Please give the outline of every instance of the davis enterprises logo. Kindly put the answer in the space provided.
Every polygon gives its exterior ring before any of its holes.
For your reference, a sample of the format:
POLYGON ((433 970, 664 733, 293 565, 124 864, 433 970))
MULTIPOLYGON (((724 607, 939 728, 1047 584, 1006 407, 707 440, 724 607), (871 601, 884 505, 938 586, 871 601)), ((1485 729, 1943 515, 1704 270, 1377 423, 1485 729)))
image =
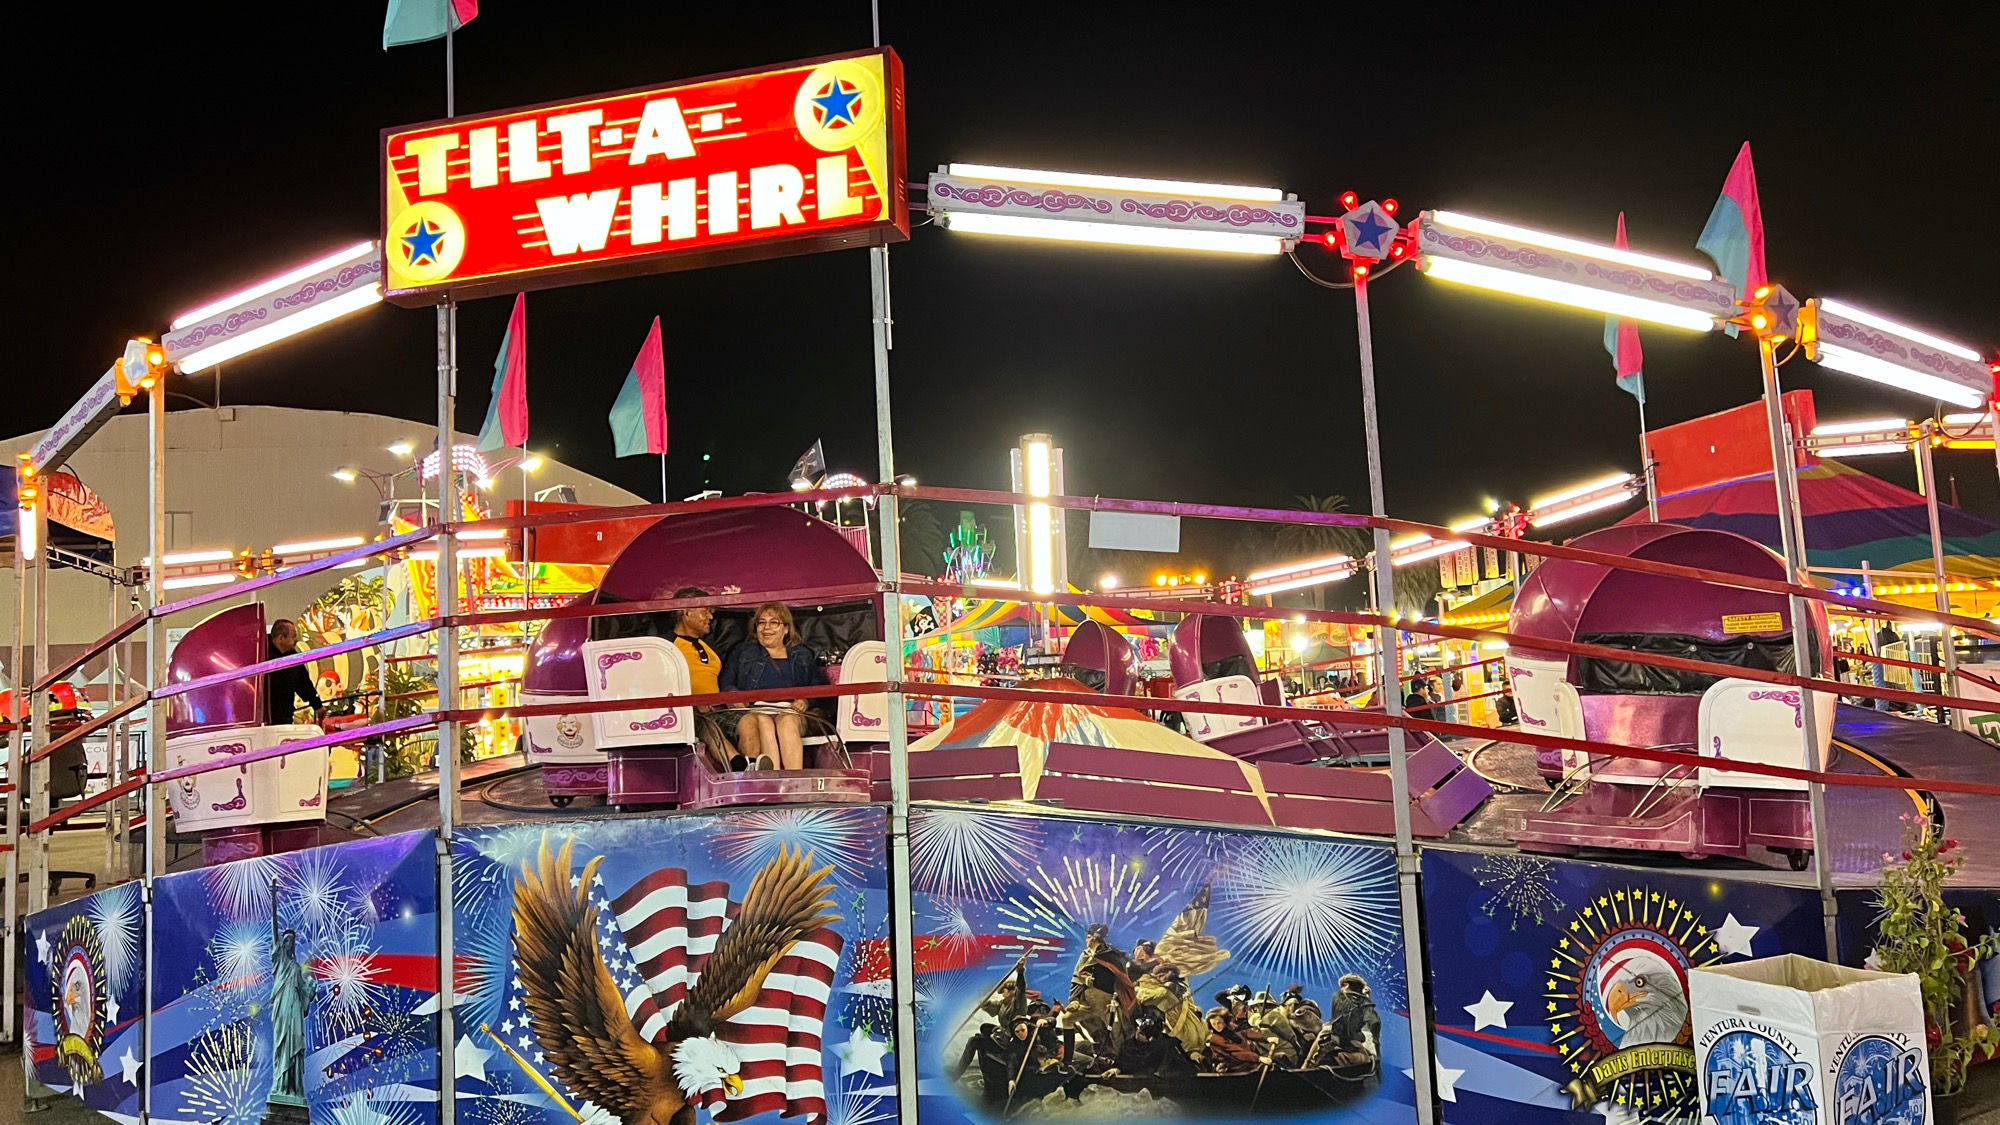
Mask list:
POLYGON ((1831 1087, 1827 1094, 1834 1102, 1835 1125, 1925 1125, 1927 1109, 1926 1080, 1928 1067, 1926 1055, 1907 1033, 1853 1034, 1842 1040, 1829 1067, 1831 1087))
POLYGON ((1690 967, 1713 963, 1721 957, 1710 927, 1692 906, 1652 888, 1627 886, 1596 897, 1578 912, 1552 949, 1547 976, 1548 1017, 1553 1041, 1573 1079, 1563 1087, 1578 1111, 1603 1103, 1622 1111, 1613 1116, 1658 1125, 1692 1125, 1699 1113, 1687 983, 1690 967))
POLYGON ((1704 1119, 1720 1125, 1817 1125, 1819 1105, 1813 1093, 1814 1063, 1800 1060, 1805 1053, 1780 1030, 1755 1020, 1730 1016, 1706 1031, 1701 1046, 1706 1065, 1704 1119))

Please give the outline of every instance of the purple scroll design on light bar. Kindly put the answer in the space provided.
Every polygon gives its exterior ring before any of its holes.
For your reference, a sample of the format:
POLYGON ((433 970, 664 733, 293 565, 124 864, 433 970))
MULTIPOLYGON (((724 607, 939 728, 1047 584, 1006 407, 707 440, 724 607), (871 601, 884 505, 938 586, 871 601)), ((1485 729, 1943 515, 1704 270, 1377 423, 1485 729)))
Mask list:
POLYGON ((959 188, 947 183, 933 184, 933 193, 944 199, 955 199, 991 208, 998 208, 1008 205, 1031 207, 1056 214, 1073 210, 1086 209, 1102 214, 1111 212, 1111 204, 1107 201, 1052 189, 1037 193, 1023 189, 989 185, 971 189, 959 188))
POLYGON ((638 651, 619 651, 601 654, 597 657, 596 666, 600 674, 600 690, 608 690, 608 671, 619 663, 643 659, 643 654, 638 651))
POLYGON ((242 778, 236 779, 235 797, 226 802, 211 803, 211 811, 222 812, 241 810, 247 807, 247 799, 244 793, 242 778))
POLYGON ((1427 233, 1428 238, 1455 252, 1474 258, 1490 257, 1516 264, 1524 268, 1537 270, 1557 268, 1565 273, 1574 274, 1577 268, 1573 262, 1546 253, 1533 247, 1513 247, 1474 236, 1458 235, 1432 228, 1427 233))
POLYGON ((1275 212, 1264 208, 1238 204, 1222 208, 1203 203, 1180 200, 1155 202, 1125 198, 1120 200, 1120 210, 1183 224, 1195 218, 1207 222, 1221 221, 1237 227, 1273 223, 1289 228, 1299 225, 1299 217, 1289 213, 1275 212))
POLYGON ((673 730, 678 724, 677 714, 674 710, 670 710, 653 719, 643 722, 631 721, 627 724, 631 731, 673 730))
POLYGON ((1585 264, 1584 273, 1628 290, 1644 290, 1683 301, 1697 302, 1733 312, 1736 303, 1726 294, 1685 280, 1661 277, 1634 269, 1593 262, 1585 264))
POLYGON ((202 343, 210 337, 228 335, 253 322, 266 319, 270 312, 261 306, 232 312, 227 318, 185 330, 185 335, 176 335, 174 343, 181 348, 191 348, 202 343))
POLYGON ((344 267, 335 277, 307 283, 294 293, 274 298, 271 303, 273 308, 281 309, 310 303, 319 296, 330 294, 352 286, 356 281, 370 279, 381 271, 381 262, 378 258, 344 267))
POLYGON ((1851 343, 1877 353, 1895 354, 1905 360, 1932 371, 1942 373, 1961 370, 1966 366, 1965 362, 1940 352, 1909 343, 1867 327, 1842 320, 1822 320, 1820 331, 1822 337, 1851 343))
POLYGON ((1764 700, 1770 700, 1790 705, 1793 711, 1795 728, 1803 729, 1802 694, 1798 690, 1753 690, 1746 695, 1748 700, 1754 702, 1764 700))
POLYGON ((855 695, 850 717, 851 724, 858 728, 873 728, 882 726, 886 720, 879 718, 872 718, 864 714, 860 707, 861 697, 855 695))
POLYGON ((239 742, 232 743, 212 745, 207 748, 208 755, 212 757, 224 757, 238 755, 246 752, 247 748, 246 744, 239 742))

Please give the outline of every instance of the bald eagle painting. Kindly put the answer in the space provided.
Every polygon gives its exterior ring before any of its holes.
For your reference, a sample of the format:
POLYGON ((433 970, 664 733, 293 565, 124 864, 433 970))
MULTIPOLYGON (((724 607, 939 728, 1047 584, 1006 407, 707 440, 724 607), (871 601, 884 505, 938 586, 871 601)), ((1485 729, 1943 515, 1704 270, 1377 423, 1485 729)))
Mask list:
POLYGON ((1690 1036, 1690 1011, 1687 995, 1679 973, 1658 953, 1640 950, 1613 960, 1603 971, 1600 988, 1606 1010, 1623 1031, 1618 1042, 1620 1050, 1643 1045, 1687 1043, 1690 1036))
POLYGON ((515 883, 513 906, 515 970, 534 1037, 555 1079, 624 1125, 692 1125, 704 1105, 719 1120, 786 1105, 782 1058, 775 1077, 762 1077, 766 1065, 748 1054, 754 1033, 731 1039, 729 1021, 770 1005, 772 992, 831 923, 837 922, 828 867, 813 868, 811 854, 785 846, 757 872, 739 904, 729 904, 724 887, 689 887, 684 871, 663 871, 609 904, 628 940, 660 949, 679 941, 676 957, 641 962, 642 986, 622 991, 599 946, 599 910, 590 893, 605 857, 599 855, 574 874, 569 840, 553 853, 545 839, 535 860, 525 865, 515 883), (767 1096, 745 1091, 746 1082, 773 1091, 767 1096))

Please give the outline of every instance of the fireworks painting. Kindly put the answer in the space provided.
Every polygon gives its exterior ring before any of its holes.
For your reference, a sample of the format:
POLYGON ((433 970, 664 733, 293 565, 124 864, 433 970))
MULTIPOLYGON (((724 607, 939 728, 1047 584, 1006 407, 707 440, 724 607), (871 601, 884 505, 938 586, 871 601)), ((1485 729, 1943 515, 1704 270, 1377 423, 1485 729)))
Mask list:
POLYGON ((133 980, 141 963, 142 929, 142 908, 139 882, 129 882, 89 897, 87 915, 92 921, 101 944, 108 986, 114 993, 125 989, 133 980))
POLYGON ((1083 1082, 1076 1096, 1039 1092, 1007 1112, 1009 1075, 986 1076, 987 1040, 1007 1009, 1002 984, 1018 980, 1032 996, 1083 1015, 1054 1025, 1083 1073, 1112 1064, 1120 1033, 1107 1022, 1090 1031, 1091 988, 1113 1006, 1128 981, 1130 1002, 1199 1028, 1216 992, 1232 988, 1279 991, 1293 984, 1325 1010, 1351 973, 1379 1018, 1383 1061, 1408 1058, 1408 1023, 1397 1007, 1405 994, 1393 853, 1385 846, 1331 839, 975 809, 923 808, 912 813, 915 940, 922 1013, 918 1026, 919 1112, 927 1123, 994 1125, 1009 1119, 1057 1115, 1081 1125, 1114 1120, 1245 1122, 1310 1111, 1315 1122, 1390 1120, 1410 1115, 1412 1091, 1407 1081, 1350 1083, 1331 1096, 1275 1072, 1260 1092, 1247 1082, 1237 1097, 1205 1098, 1201 1092, 1219 1085, 1136 1089, 1083 1082))
POLYGON ((1380 953, 1400 941, 1400 916, 1393 867, 1384 867, 1379 847, 1270 837, 1258 840, 1219 886, 1218 897, 1241 938, 1233 947, 1241 959, 1267 968, 1279 976, 1297 978, 1325 964, 1361 966, 1379 964, 1380 953))
POLYGON ((1023 818, 999 818, 977 809, 927 808, 922 816, 910 819, 910 847, 913 885, 918 891, 970 898, 991 896, 1008 884, 1022 867, 1036 859, 1042 827, 1034 822, 1018 823, 1023 818))
POLYGON ((787 846, 814 854, 821 864, 831 864, 842 878, 852 881, 863 881, 880 850, 879 817, 867 808, 781 807, 745 811, 731 815, 714 837, 715 851, 739 872, 751 875, 787 846))
POLYGON ((1510 930, 1518 930, 1524 922, 1540 926, 1561 912, 1563 905, 1555 890, 1556 880, 1553 860, 1507 851, 1496 851, 1483 856, 1472 871, 1479 885, 1491 893, 1481 908, 1487 916, 1506 921, 1510 930))
POLYGON ((230 1125, 252 1125, 260 1120, 264 1112, 263 1099, 258 1096, 254 1051, 255 1040, 248 1026, 233 1023, 198 1036, 187 1055, 187 1080, 181 1096, 186 1119, 230 1125))

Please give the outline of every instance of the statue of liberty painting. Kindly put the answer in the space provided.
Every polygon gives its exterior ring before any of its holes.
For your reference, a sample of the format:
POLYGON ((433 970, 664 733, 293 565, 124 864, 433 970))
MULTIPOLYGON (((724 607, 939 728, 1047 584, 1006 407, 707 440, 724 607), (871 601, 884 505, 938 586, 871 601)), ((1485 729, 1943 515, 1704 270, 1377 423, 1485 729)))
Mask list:
POLYGON ((316 989, 305 965, 298 957, 296 930, 279 928, 277 913, 278 880, 271 882, 273 933, 269 1008, 272 1030, 273 1058, 273 1077, 268 1102, 283 1105, 301 1106, 305 1104, 303 1085, 307 1010, 316 989))

